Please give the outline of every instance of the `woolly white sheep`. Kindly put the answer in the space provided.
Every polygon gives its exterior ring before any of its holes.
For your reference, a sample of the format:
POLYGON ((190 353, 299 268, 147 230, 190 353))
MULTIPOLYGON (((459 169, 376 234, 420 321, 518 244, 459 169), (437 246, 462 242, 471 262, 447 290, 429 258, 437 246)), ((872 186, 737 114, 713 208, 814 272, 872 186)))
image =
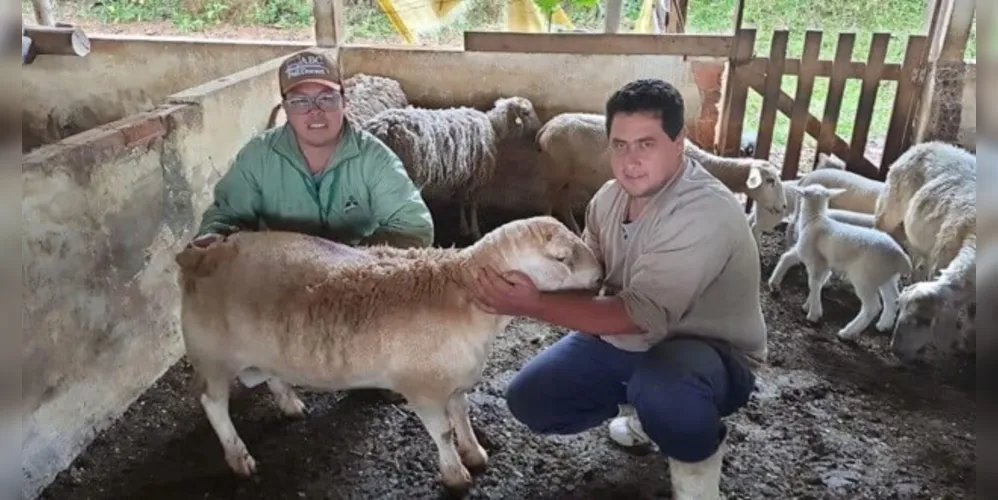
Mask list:
POLYGON ((356 124, 362 125, 379 113, 389 109, 405 108, 409 106, 407 97, 398 81, 387 77, 369 75, 361 73, 352 76, 344 81, 345 106, 346 116, 356 124))
POLYGON ((385 110, 364 123, 363 127, 382 141, 399 156, 412 179, 427 199, 456 200, 460 208, 460 230, 463 236, 470 234, 477 239, 481 237, 478 220, 478 195, 492 180, 496 165, 497 146, 501 141, 521 139, 532 140, 541 125, 532 103, 524 97, 509 97, 496 100, 493 108, 486 113, 469 107, 441 109, 407 108, 385 110))
MULTIPOLYGON (((605 126, 605 116, 600 114, 571 112, 559 114, 546 122, 537 135, 537 144, 541 154, 538 161, 548 190, 547 197, 551 204, 547 214, 557 213, 573 231, 581 232, 573 215, 573 209, 583 207, 599 187, 612 177, 607 151, 608 141, 605 126)), ((735 193, 744 193, 765 210, 783 214, 786 208, 786 199, 780 179, 780 171, 769 162, 746 158, 727 158, 710 154, 687 139, 685 143, 685 153, 700 164, 735 193)))
POLYGON ((894 325, 900 276, 911 271, 910 259, 898 243, 887 234, 876 230, 833 220, 828 215, 828 200, 844 193, 845 189, 824 187, 818 183, 805 187, 790 186, 800 198, 800 208, 797 220, 799 237, 794 246, 781 256, 768 282, 769 289, 777 291, 789 267, 803 262, 807 269, 809 294, 804 306, 809 322, 818 322, 822 315, 821 290, 833 271, 843 273, 851 283, 862 304, 858 315, 837 333, 839 337, 847 340, 857 338, 881 311, 876 327, 879 331, 889 331, 894 325))
MULTIPOLYGON (((976 286, 976 187, 977 181, 976 156, 958 147, 941 142, 933 141, 915 145, 900 156, 891 166, 886 178, 886 188, 877 201, 875 211, 876 226, 880 231, 895 232, 902 228, 909 247, 918 260, 925 263, 924 269, 900 295, 899 318, 892 340, 892 349, 901 360, 911 360, 935 335, 944 340, 952 333, 957 311, 975 300, 976 286)), ((945 349, 949 347, 945 340, 939 344, 945 349)))
POLYGON ((486 266, 501 272, 516 270, 526 273, 541 290, 597 289, 602 278, 601 266, 584 241, 552 217, 537 217, 511 222, 494 230, 467 248, 398 249, 385 246, 356 248, 293 232, 241 232, 203 248, 190 246, 176 256, 182 293, 181 322, 187 357, 197 372, 200 402, 224 450, 226 461, 234 472, 247 477, 256 471, 256 463, 232 424, 227 404, 233 378, 265 380, 283 414, 304 417, 305 406, 290 384, 326 390, 377 388, 392 390, 404 396, 436 445, 443 484, 455 491, 467 491, 472 481, 467 468, 484 468, 488 456, 476 439, 469 420, 467 393, 480 379, 491 343, 513 318, 486 313, 473 302, 471 287, 477 273, 486 266))

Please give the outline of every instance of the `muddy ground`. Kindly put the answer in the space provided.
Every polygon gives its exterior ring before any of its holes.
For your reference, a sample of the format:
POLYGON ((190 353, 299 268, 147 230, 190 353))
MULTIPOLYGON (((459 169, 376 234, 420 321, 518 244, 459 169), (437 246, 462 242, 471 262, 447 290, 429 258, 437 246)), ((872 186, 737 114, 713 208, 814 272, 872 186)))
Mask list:
MULTIPOLYGON (((759 373, 758 389, 747 408, 730 418, 732 450, 725 459, 722 488, 729 498, 943 499, 976 497, 975 369, 972 358, 950 357, 915 367, 896 367, 887 351, 888 337, 871 328, 856 346, 843 343, 833 335, 858 311, 858 301, 838 279, 824 294, 825 322, 816 328, 806 324, 801 306, 807 289, 802 267, 788 272, 781 297, 762 292, 770 333, 771 364, 759 373)), ((195 398, 188 391, 191 367, 183 361, 174 366, 44 492, 43 499, 162 499, 439 498, 436 447, 414 415, 403 406, 374 392, 330 393, 299 392, 308 407, 309 418, 296 422, 281 416, 265 386, 234 392, 231 408, 234 423, 258 465, 258 476, 248 480, 236 479, 227 468, 220 445, 195 398)), ((509 415, 501 394, 514 373, 531 356, 560 337, 562 330, 518 319, 499 339, 482 381, 471 396, 473 425, 490 456, 490 468, 477 479, 471 498, 521 499, 671 498, 666 460, 654 454, 633 456, 611 445, 603 426, 572 437, 543 437, 532 434, 509 415)), ((779 256, 782 236, 768 234, 762 258, 765 281, 779 256)), ((437 212, 438 226, 447 227, 453 217, 437 212)))

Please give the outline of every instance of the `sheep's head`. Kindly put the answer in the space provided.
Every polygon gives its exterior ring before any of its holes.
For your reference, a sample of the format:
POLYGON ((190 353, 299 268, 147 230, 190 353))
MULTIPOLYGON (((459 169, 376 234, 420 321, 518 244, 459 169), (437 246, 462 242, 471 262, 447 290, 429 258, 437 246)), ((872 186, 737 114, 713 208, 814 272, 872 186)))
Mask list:
POLYGON ((495 101, 494 108, 488 112, 496 129, 504 132, 500 133, 502 139, 511 138, 525 138, 530 140, 534 139, 542 124, 530 100, 522 97, 515 96, 506 98, 501 98, 495 101))
POLYGON ((946 316, 952 306, 948 289, 933 281, 913 283, 902 290, 898 303, 899 315, 894 328, 891 341, 891 349, 901 361, 910 362, 917 358, 921 350, 932 341, 940 327, 947 328, 952 325, 939 325, 939 318, 946 316))
POLYGON ((501 272, 516 270, 527 274, 541 291, 572 289, 598 289, 603 276, 602 266, 593 252, 583 240, 555 218, 548 216, 537 216, 508 223, 492 231, 469 249, 476 255, 475 260, 480 264, 495 266, 501 272))
POLYGON ((787 208, 787 201, 783 184, 780 178, 780 171, 767 161, 756 161, 749 168, 749 172, 746 182, 746 195, 753 199, 762 209, 782 218, 787 208))
POLYGON ((790 196, 798 198, 800 203, 815 203, 819 206, 827 207, 828 201, 829 200, 846 192, 848 190, 841 188, 831 188, 818 184, 813 184, 802 187, 796 184, 786 183, 783 187, 794 194, 790 196))

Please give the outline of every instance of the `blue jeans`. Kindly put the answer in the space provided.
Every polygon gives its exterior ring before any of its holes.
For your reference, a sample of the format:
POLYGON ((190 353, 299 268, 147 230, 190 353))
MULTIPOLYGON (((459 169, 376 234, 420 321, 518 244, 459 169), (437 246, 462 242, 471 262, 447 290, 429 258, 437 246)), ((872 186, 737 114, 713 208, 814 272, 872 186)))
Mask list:
POLYGON ((629 404, 634 407, 646 433, 665 455, 684 462, 699 462, 713 455, 726 435, 728 429, 720 419, 745 406, 754 387, 755 379, 744 357, 724 342, 687 337, 664 340, 647 352, 633 352, 621 350, 597 337, 581 333, 571 333, 537 355, 514 377, 506 392, 507 405, 514 417, 535 432, 543 434, 575 434, 594 427, 617 415, 619 404, 629 404))

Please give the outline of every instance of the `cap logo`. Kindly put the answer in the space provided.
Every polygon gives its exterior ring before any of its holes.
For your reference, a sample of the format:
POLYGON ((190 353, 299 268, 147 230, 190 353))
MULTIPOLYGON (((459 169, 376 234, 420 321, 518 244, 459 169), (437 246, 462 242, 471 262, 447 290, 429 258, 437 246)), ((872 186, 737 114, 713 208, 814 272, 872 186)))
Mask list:
POLYGON ((321 57, 313 55, 304 55, 297 59, 289 62, 285 70, 286 77, 290 79, 297 78, 304 76, 327 76, 328 72, 323 60, 321 57))

